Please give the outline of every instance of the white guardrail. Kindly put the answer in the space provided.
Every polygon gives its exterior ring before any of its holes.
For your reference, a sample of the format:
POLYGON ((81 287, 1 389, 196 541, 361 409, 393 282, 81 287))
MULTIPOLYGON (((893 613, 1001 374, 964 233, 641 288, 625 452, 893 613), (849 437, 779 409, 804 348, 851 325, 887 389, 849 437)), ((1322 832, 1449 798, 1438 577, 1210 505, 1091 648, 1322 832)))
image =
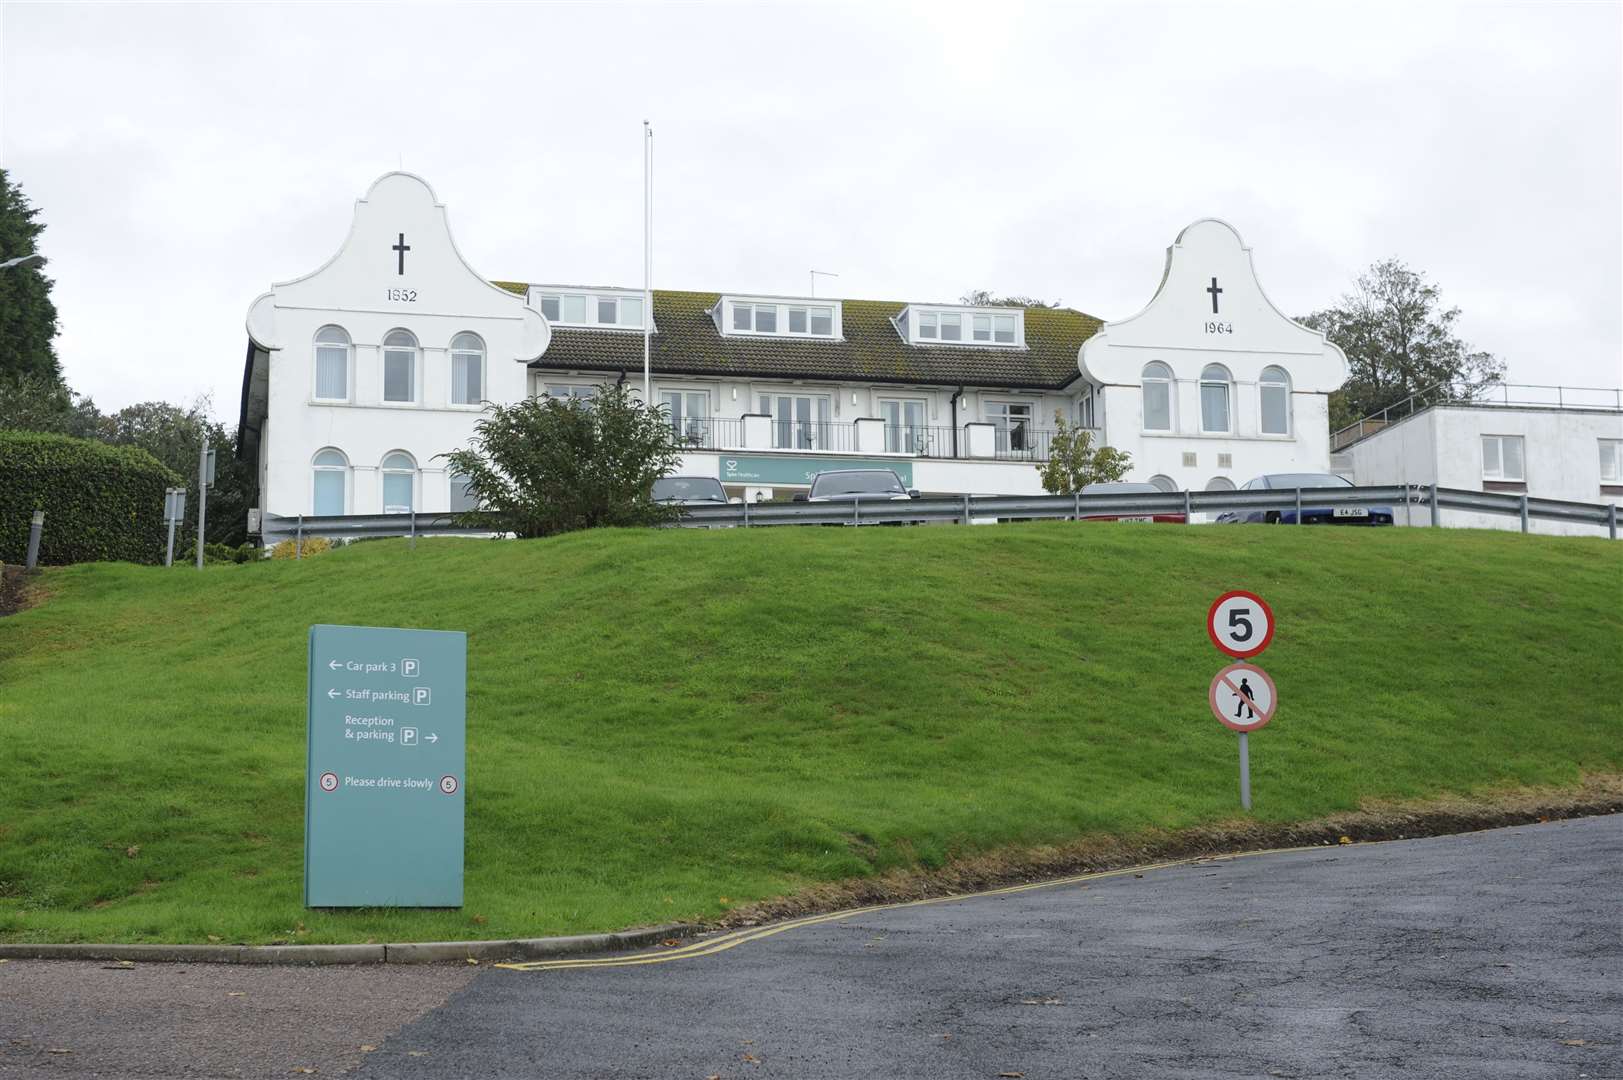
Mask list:
MULTIPOLYGON (((1438 526, 1444 509, 1518 517, 1524 533, 1532 520, 1548 520, 1604 527, 1612 539, 1617 539, 1618 506, 1533 498, 1523 494, 1484 492, 1423 485, 1248 491, 1190 491, 1173 493, 1021 496, 944 496, 905 501, 870 500, 848 503, 768 503, 689 506, 674 526, 703 528, 802 525, 913 523, 961 523, 1040 519, 1076 519, 1094 516, 1140 516, 1261 511, 1275 520, 1282 517, 1299 522, 1302 509, 1412 505, 1428 508, 1431 525, 1438 526)), ((455 513, 415 513, 378 515, 284 516, 267 513, 262 518, 262 540, 267 544, 319 536, 333 540, 428 535, 492 535, 496 530, 460 523, 455 513)))

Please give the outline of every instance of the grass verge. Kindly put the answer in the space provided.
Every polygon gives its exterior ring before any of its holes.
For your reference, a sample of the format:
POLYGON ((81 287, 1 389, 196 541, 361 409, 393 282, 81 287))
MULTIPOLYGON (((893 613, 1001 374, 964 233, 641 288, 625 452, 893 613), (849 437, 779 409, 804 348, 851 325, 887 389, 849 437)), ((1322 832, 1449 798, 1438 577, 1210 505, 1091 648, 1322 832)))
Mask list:
POLYGON ((1623 548, 1605 541, 1448 530, 1186 529, 1042 523, 991 528, 598 532, 542 542, 374 542, 303 561, 174 570, 105 564, 47 571, 44 603, 0 621, 0 721, 8 782, 0 787, 0 940, 301 942, 526 937, 676 920, 717 921, 738 908, 835 882, 964 864, 993 852, 1233 824, 1302 822, 1356 809, 1368 800, 1416 800, 1525 787, 1577 787, 1583 774, 1623 772, 1623 710, 1613 689, 1623 633, 1623 548), (301 907, 305 633, 316 621, 467 630, 470 668, 466 908, 459 911, 307 911, 301 907), (1248 820, 1236 808, 1234 736, 1209 716, 1205 687, 1222 662, 1203 633, 1206 604, 1228 587, 1253 588, 1272 603, 1280 628, 1262 662, 1281 688, 1279 718, 1251 740, 1256 813, 1248 820))

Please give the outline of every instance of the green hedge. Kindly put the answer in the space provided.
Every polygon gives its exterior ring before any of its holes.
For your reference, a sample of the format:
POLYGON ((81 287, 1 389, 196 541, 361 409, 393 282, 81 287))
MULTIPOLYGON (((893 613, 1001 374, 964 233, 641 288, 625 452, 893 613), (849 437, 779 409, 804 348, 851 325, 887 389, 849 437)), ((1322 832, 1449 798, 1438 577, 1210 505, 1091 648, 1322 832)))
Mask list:
POLYGON ((166 487, 182 485, 181 479, 144 450, 57 435, 0 431, 0 562, 24 563, 31 516, 36 509, 46 512, 39 557, 41 564, 59 565, 104 560, 156 563, 162 560, 166 535, 163 513, 166 487))

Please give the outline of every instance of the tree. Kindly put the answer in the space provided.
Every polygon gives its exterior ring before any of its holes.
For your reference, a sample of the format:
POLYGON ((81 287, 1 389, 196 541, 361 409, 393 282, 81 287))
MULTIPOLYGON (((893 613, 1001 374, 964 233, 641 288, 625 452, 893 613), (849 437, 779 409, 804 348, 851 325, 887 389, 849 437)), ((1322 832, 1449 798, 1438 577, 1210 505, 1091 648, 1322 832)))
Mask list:
POLYGON ((1072 494, 1089 484, 1119 481, 1131 466, 1131 454, 1106 446, 1092 447, 1092 432, 1082 427, 1069 425, 1061 412, 1055 411, 1056 430, 1051 438, 1049 458, 1036 466, 1041 476, 1044 489, 1053 494, 1072 494))
POLYGON ((1061 301, 1046 302, 1033 297, 1017 294, 1005 296, 995 296, 990 290, 975 290, 960 296, 960 301, 964 306, 981 307, 1013 307, 1060 308, 1061 301))
POLYGON ((91 398, 73 392, 54 375, 36 374, 0 375, 0 430, 6 429, 70 435, 81 438, 99 438, 102 432, 102 416, 91 398))
MULTIPOLYGON (((57 332, 57 312, 50 298, 52 283, 37 267, 15 268, 0 271, 0 376, 33 375, 60 380, 60 366, 52 345, 57 332)), ((45 227, 37 218, 38 212, 4 169, 0 169, 0 262, 36 253, 38 237, 45 227)))
POLYGON ((674 519, 680 509, 651 501, 652 484, 675 468, 682 455, 663 407, 643 404, 624 385, 604 385, 591 400, 543 397, 487 406, 470 447, 443 455, 453 472, 467 478, 467 490, 481 509, 461 516, 459 523, 533 538, 593 527, 651 525, 674 519))
POLYGON ((1331 429, 1336 429, 1437 387, 1452 397, 1465 397, 1503 377, 1505 363, 1488 352, 1474 351, 1455 334, 1460 308, 1442 309, 1438 287, 1394 257, 1376 263, 1357 279, 1357 290, 1342 297, 1339 304, 1297 320, 1323 333, 1347 354, 1350 370, 1347 382, 1331 398, 1331 429))
POLYGON ((198 491, 197 474, 203 439, 216 451, 215 485, 210 489, 206 517, 206 542, 236 546, 246 539, 246 511, 254 502, 258 475, 253 463, 236 461, 234 432, 210 418, 210 400, 203 396, 186 408, 165 402, 145 402, 131 405, 103 418, 99 437, 109 443, 141 447, 186 480, 188 515, 177 531, 177 546, 194 537, 198 491))

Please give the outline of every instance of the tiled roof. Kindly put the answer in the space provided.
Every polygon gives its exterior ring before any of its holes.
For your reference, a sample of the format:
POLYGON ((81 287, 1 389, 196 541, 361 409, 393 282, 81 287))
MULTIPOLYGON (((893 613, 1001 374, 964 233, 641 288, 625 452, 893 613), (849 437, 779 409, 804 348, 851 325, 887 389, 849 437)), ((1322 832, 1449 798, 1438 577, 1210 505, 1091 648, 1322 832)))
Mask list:
MULTIPOLYGON (((656 290, 653 299, 656 331, 651 342, 651 367, 658 373, 746 377, 772 377, 922 384, 1061 388, 1078 377, 1077 356, 1080 345, 1103 325, 1099 319, 1071 309, 1025 308, 1025 349, 911 345, 902 339, 890 320, 908 304, 894 301, 842 300, 843 341, 721 335, 708 312, 722 296, 718 293, 656 290)), ((549 348, 532 368, 641 371, 644 338, 635 332, 555 327, 549 348)))

